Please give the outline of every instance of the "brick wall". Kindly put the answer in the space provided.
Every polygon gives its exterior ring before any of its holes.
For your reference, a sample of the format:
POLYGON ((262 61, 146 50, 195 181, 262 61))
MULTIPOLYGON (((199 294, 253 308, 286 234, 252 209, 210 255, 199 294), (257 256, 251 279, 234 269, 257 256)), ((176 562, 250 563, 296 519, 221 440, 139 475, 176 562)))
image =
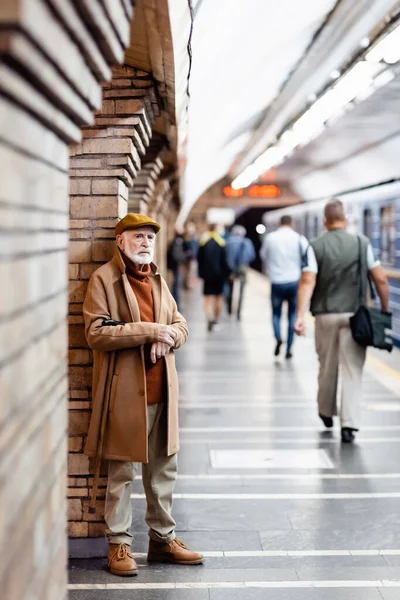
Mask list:
MULTIPOLYGON (((93 111, 100 108, 102 95, 100 82, 111 77, 109 64, 122 62, 132 16, 131 1, 125 0, 107 1, 108 11, 103 10, 103 3, 76 3, 71 0, 15 0, 0 3, 1 44, 0 59, 0 155, 1 177, 0 218, 1 239, 0 248, 1 301, 0 306, 0 516, 0 587, 2 600, 61 600, 66 597, 66 499, 67 357, 67 308, 69 200, 68 144, 81 142, 81 126, 92 123, 93 111)), ((81 245, 70 248, 76 260, 70 268, 72 280, 77 281, 76 274, 82 275, 82 282, 73 285, 72 296, 79 305, 87 275, 84 265, 88 251, 87 241, 78 235, 81 245)), ((74 375, 78 381, 88 382, 90 356, 87 350, 78 348, 71 350, 74 375)), ((71 426, 77 433, 85 428, 84 418, 73 419, 71 426)), ((70 442, 74 453, 81 447, 82 437, 76 435, 70 442)), ((86 231, 83 219, 73 231, 86 231)), ((76 501, 69 509, 79 516, 79 507, 76 501)), ((93 189, 94 193, 112 193, 100 187, 93 189)), ((88 402, 82 394, 74 402, 88 402)), ((85 195, 85 186, 78 193, 85 195)))
MULTIPOLYGON (((83 141, 70 148, 71 159, 70 242, 69 265, 69 328, 70 332, 69 375, 69 466, 68 493, 68 533, 73 538, 102 536, 104 529, 104 504, 106 465, 103 470, 104 476, 100 482, 96 515, 88 514, 88 506, 92 483, 93 463, 82 453, 89 424, 91 404, 92 356, 85 341, 82 307, 89 279, 94 270, 111 258, 115 248, 114 231, 116 222, 128 212, 128 199, 130 209, 150 213, 156 219, 168 203, 168 182, 159 182, 163 165, 159 155, 162 151, 164 141, 157 145, 151 144, 153 122, 160 112, 152 78, 148 73, 128 66, 114 67, 112 80, 103 87, 103 101, 101 109, 97 111, 93 125, 83 129, 83 141), (132 195, 138 204, 132 207, 132 195)), ((157 254, 164 262, 165 248, 157 240, 157 254)))

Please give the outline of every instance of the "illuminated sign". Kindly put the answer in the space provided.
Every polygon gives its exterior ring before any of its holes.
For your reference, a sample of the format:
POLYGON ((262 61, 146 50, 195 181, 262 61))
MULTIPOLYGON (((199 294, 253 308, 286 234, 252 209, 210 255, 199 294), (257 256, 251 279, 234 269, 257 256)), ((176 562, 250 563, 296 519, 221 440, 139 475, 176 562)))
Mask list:
POLYGON ((263 198, 278 198, 281 194, 281 190, 278 186, 274 185, 253 185, 244 189, 235 189, 230 186, 225 186, 223 189, 223 193, 225 197, 236 198, 242 197, 263 198))

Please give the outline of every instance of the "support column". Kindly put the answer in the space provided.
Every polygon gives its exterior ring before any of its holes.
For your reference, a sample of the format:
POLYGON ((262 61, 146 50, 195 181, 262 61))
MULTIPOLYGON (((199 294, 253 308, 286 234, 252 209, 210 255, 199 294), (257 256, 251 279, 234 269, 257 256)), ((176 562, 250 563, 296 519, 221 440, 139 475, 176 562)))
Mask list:
POLYGON ((132 2, 113 0, 113 10, 105 11, 103 3, 96 3, 96 9, 88 8, 90 4, 68 0, 14 0, 0 3, 0 103, 1 137, 0 141, 1 187, 0 218, 2 233, 0 256, 1 298, 0 315, 0 404, 0 515, 0 596, 17 600, 63 600, 66 596, 66 485, 67 326, 68 166, 68 144, 80 142, 80 126, 93 122, 93 111, 101 106, 101 82, 111 76, 109 64, 122 61, 132 18, 132 2))
POLYGON ((70 509, 68 529, 70 537, 95 537, 103 535, 104 491, 106 480, 102 480, 99 495, 98 509, 95 515, 90 515, 87 510, 92 481, 93 466, 83 452, 90 415, 92 372, 92 355, 86 344, 82 312, 82 305, 86 292, 89 279, 94 270, 112 258, 115 249, 114 230, 117 221, 127 213, 129 191, 142 166, 142 159, 150 142, 153 121, 159 110, 151 77, 145 72, 126 66, 114 68, 111 83, 103 86, 103 102, 101 110, 96 114, 94 125, 83 129, 83 141, 71 148, 70 251, 70 392, 69 487, 68 492, 70 509))

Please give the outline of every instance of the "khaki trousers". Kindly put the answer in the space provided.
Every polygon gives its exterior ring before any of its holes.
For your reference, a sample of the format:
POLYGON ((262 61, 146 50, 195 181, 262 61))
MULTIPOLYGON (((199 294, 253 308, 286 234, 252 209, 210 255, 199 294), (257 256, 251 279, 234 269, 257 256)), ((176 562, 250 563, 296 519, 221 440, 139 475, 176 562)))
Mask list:
POLYGON ((340 415, 341 427, 347 427, 358 430, 360 422, 360 412, 362 377, 362 372, 366 355, 366 349, 356 343, 352 337, 349 322, 350 313, 321 314, 316 317, 315 335, 316 349, 318 354, 320 366, 319 373, 318 406, 320 414, 329 417, 337 414, 337 394, 339 379, 339 367, 341 382, 341 402, 340 415))
MULTIPOLYGON (((177 473, 177 455, 167 456, 167 407, 165 403, 147 406, 148 428, 149 462, 142 465, 142 475, 147 504, 145 519, 149 529, 149 535, 154 541, 169 543, 176 537, 174 531, 176 524, 171 515, 172 505, 172 499, 177 473)), ((108 482, 105 505, 106 537, 109 543, 125 543, 131 545, 133 541, 133 537, 129 530, 132 522, 131 489, 131 484, 134 480, 138 470, 138 463, 109 460, 108 482)))

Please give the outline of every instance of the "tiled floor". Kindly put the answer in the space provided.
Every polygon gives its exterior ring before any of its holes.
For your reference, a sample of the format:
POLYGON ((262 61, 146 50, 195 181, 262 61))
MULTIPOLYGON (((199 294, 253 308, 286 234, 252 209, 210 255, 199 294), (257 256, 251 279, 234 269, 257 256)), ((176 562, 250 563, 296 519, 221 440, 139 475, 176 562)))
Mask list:
POLYGON ((141 479, 136 481, 132 490, 135 540, 134 552, 138 553, 139 575, 133 579, 120 579, 108 573, 104 559, 72 560, 70 567, 70 600, 367 600, 397 600, 400 596, 400 354, 397 350, 398 373, 394 356, 386 366, 384 354, 372 352, 364 376, 363 426, 354 446, 342 446, 337 422, 333 432, 326 432, 318 418, 315 403, 317 364, 312 336, 312 321, 306 339, 297 339, 292 362, 274 358, 267 285, 259 276, 253 275, 249 283, 242 323, 224 319, 218 332, 207 333, 202 313, 199 289, 186 294, 184 311, 190 325, 190 340, 177 355, 181 386, 181 446, 174 512, 180 537, 190 546, 207 554, 205 565, 196 567, 150 566, 146 564, 147 534, 143 517, 145 508, 141 479), (257 464, 248 462, 256 452, 257 464))

